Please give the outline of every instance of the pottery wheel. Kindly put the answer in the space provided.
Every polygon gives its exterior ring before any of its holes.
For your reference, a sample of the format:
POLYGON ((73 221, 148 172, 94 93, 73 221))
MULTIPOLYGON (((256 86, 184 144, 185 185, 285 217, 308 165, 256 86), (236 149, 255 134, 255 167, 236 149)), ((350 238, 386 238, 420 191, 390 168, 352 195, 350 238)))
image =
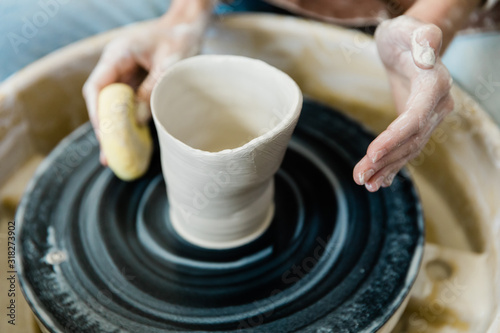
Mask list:
POLYGON ((26 297, 39 320, 53 332, 101 332, 230 331, 245 328, 258 332, 373 332, 382 327, 402 304, 417 275, 424 240, 421 210, 413 185, 405 172, 399 174, 391 187, 371 194, 352 181, 352 169, 374 137, 352 120, 325 106, 306 100, 301 116, 280 169, 275 178, 275 215, 271 226, 260 238, 242 247, 226 250, 210 250, 191 245, 175 233, 168 219, 168 202, 157 149, 151 167, 146 176, 135 182, 122 182, 98 162, 98 145, 89 123, 85 124, 60 143, 38 169, 18 209, 17 220, 21 227, 19 250, 19 274, 26 297))

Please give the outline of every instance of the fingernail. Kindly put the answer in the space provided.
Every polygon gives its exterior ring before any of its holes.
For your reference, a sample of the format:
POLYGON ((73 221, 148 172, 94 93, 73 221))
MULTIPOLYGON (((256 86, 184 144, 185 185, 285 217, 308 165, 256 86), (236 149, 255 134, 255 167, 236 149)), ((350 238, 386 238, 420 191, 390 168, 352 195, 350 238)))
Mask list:
POLYGON ((433 111, 433 113, 430 118, 429 121, 432 124, 436 123, 439 118, 439 114, 437 112, 433 111))
POLYGON ((380 187, 383 181, 384 181, 384 177, 380 177, 373 183, 367 183, 365 186, 368 191, 373 192, 377 191, 380 187))
POLYGON ((136 115, 136 119, 139 124, 146 124, 148 121, 150 117, 150 109, 149 104, 143 101, 138 101, 137 104, 136 115))
POLYGON ((105 167, 107 166, 107 161, 105 156, 102 150, 101 149, 99 156, 100 164, 105 167))
POLYGON ((375 185, 376 183, 376 190, 378 190, 381 186, 384 181, 385 177, 380 177, 376 180, 375 185))
POLYGON ((387 150, 383 149, 381 150, 376 152, 373 157, 372 159, 372 163, 376 163, 378 161, 385 155, 386 151, 387 150))
POLYGON ((412 54, 414 59, 423 65, 429 67, 433 67, 436 62, 436 57, 434 49, 429 45, 429 41, 423 38, 422 36, 427 28, 427 27, 423 26, 415 30, 412 35, 412 54))
POLYGON ((394 173, 392 173, 388 175, 385 179, 382 184, 382 186, 387 187, 391 186, 392 183, 396 174, 394 173))
POLYGON ((360 173, 359 178, 360 184, 363 185, 365 184, 365 181, 370 179, 375 173, 376 172, 372 169, 369 169, 369 170, 363 173, 360 173))
POLYGON ((431 48, 429 48, 422 53, 421 58, 421 63, 422 63, 428 66, 434 66, 436 61, 435 56, 434 50, 431 48))

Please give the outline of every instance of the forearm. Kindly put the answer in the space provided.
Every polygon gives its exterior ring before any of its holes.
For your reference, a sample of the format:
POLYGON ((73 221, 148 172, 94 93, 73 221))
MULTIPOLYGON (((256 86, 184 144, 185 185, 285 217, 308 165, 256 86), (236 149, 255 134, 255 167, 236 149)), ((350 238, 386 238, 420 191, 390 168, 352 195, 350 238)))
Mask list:
POLYGON ((216 2, 215 0, 172 0, 169 10, 160 18, 160 24, 170 25, 175 24, 187 24, 199 22, 206 21, 210 15, 216 2))
POLYGON ((443 41, 441 51, 442 55, 458 30, 463 27, 469 16, 480 4, 482 0, 418 0, 414 5, 405 12, 405 15, 411 16, 424 22, 434 24, 442 30, 443 36, 443 41))

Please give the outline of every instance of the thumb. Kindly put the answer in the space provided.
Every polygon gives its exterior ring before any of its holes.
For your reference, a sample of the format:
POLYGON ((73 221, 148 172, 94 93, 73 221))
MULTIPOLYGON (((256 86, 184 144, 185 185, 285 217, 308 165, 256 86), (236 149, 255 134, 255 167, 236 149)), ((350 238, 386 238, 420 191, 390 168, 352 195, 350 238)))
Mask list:
POLYGON ((159 66, 153 67, 147 76, 141 84, 138 89, 137 94, 138 106, 137 119, 138 123, 143 124, 147 123, 151 117, 150 103, 152 91, 154 87, 159 80, 167 69, 175 63, 179 61, 182 58, 177 54, 173 54, 175 55, 168 56, 161 61, 159 66))
POLYGON ((411 39, 411 49, 413 60, 418 67, 422 69, 433 69, 440 52, 442 41, 442 30, 433 24, 425 24, 415 29, 412 34, 411 39))
POLYGON ((136 119, 138 123, 142 125, 147 124, 151 117, 151 110, 150 105, 151 93, 159 78, 159 73, 156 71, 151 71, 144 80, 139 87, 137 91, 137 106, 136 119))

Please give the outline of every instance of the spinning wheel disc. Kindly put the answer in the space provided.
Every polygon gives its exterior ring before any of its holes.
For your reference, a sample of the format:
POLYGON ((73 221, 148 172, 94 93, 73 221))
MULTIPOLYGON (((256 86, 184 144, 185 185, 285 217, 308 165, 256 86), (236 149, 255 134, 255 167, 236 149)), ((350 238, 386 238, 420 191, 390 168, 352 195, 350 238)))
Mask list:
POLYGON ((98 145, 90 125, 86 123, 60 143, 39 168, 19 206, 16 219, 21 226, 18 256, 20 280, 27 299, 38 318, 52 332, 103 332, 226 331, 248 328, 256 332, 374 332, 388 320, 402 303, 417 275, 423 247, 423 221, 419 203, 412 183, 404 171, 400 173, 391 187, 372 194, 353 183, 351 173, 355 164, 364 154, 373 136, 356 123, 339 113, 307 99, 301 116, 281 167, 275 178, 275 216, 269 229, 258 239, 241 247, 225 250, 204 249, 188 243, 175 232, 168 218, 168 201, 157 152, 146 176, 135 182, 122 182, 98 162, 98 145))

